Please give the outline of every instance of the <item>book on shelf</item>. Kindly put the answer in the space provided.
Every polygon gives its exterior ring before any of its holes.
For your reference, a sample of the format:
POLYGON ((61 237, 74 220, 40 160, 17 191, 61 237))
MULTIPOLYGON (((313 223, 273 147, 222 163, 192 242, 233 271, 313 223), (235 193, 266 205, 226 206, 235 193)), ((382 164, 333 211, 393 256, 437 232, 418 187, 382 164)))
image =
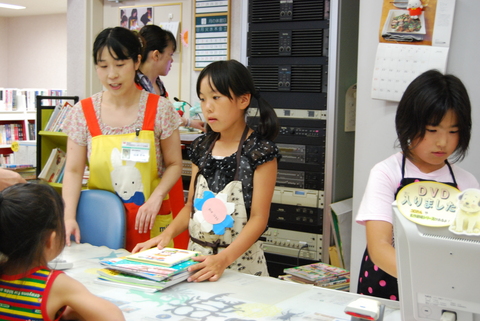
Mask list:
POLYGON ((132 274, 156 281, 161 281, 187 270, 189 266, 199 263, 198 262, 191 260, 186 261, 169 267, 151 263, 129 260, 128 257, 122 257, 120 258, 114 258, 102 260, 101 259, 100 264, 109 269, 132 274))
POLYGON ((188 260, 195 256, 199 254, 198 252, 181 249, 171 248, 166 248, 160 249, 156 247, 127 256, 127 257, 130 260, 151 263, 160 265, 165 266, 172 266, 188 260))
POLYGON ((38 178, 43 180, 47 182, 56 182, 62 170, 65 165, 66 159, 66 153, 62 149, 58 148, 53 148, 48 159, 38 176, 38 178))
POLYGON ((61 126, 66 116, 66 115, 72 106, 68 101, 67 101, 62 104, 60 103, 56 105, 44 129, 44 131, 56 132, 60 132, 61 130, 61 126))

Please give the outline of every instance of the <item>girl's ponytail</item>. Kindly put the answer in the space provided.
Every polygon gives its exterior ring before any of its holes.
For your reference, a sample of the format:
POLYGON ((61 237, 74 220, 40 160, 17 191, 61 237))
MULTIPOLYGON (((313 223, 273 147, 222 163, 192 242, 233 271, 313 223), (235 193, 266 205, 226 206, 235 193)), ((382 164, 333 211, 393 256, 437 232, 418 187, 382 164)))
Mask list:
POLYGON ((269 103, 262 97, 261 98, 260 92, 257 88, 256 91, 251 95, 258 101, 258 108, 260 115, 260 120, 258 125, 257 130, 263 137, 269 140, 274 140, 278 134, 279 130, 279 122, 276 113, 269 103))

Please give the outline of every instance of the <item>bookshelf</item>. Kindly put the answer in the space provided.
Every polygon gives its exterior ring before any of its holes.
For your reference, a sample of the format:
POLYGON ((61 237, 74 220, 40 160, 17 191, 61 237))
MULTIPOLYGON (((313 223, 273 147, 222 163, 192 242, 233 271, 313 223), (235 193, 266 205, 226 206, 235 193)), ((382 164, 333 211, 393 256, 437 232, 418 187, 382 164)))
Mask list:
POLYGON ((35 111, 29 111, 25 110, 19 111, 8 111, 0 110, 0 155, 8 155, 12 153, 11 144, 14 141, 35 141, 34 129, 35 123, 35 111))
MULTIPOLYGON (((51 132, 43 130, 47 124, 57 104, 66 101, 71 101, 73 105, 79 101, 79 96, 42 96, 40 95, 36 97, 36 113, 37 135, 37 165, 36 172, 38 176, 45 165, 53 148, 60 148, 66 152, 67 138, 67 134, 60 132, 51 132)), ((62 189, 60 183, 48 183, 58 190, 62 189)))

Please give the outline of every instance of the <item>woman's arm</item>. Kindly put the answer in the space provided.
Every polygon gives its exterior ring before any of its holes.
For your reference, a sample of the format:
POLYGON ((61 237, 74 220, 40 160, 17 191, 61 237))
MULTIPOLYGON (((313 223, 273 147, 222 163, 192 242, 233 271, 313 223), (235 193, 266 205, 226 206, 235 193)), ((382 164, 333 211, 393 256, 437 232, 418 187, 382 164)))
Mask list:
POLYGON ((69 247, 70 243, 70 237, 73 233, 76 243, 80 243, 80 231, 76 219, 76 212, 82 185, 82 180, 85 169, 87 154, 87 147, 79 145, 69 138, 67 142, 66 164, 62 188, 62 194, 65 204, 65 213, 66 243, 69 247))
POLYGON ((177 236, 183 232, 188 228, 190 217, 193 197, 194 183, 195 178, 198 171, 198 167, 192 163, 192 171, 187 202, 180 212, 179 212, 175 218, 161 234, 145 242, 137 244, 131 253, 134 253, 148 249, 152 247, 157 246, 161 248, 165 247, 170 241, 172 239, 177 236))
POLYGON ((257 167, 254 173, 252 203, 250 217, 245 226, 236 239, 229 246, 219 253, 215 255, 199 257, 202 262, 189 268, 189 271, 198 271, 187 280, 191 281, 199 282, 205 280, 216 281, 220 278, 226 268, 251 247, 265 231, 268 221, 272 199, 276 181, 277 165, 277 158, 257 167))
POLYGON ((165 197, 181 176, 182 166, 181 144, 179 131, 177 129, 167 138, 160 141, 162 155, 164 163, 166 169, 162 177, 160 182, 143 206, 140 207, 136 217, 135 228, 137 230, 141 233, 147 233, 152 229, 157 214, 165 197))
POLYGON ((366 222, 366 231, 368 252, 373 263, 390 275, 397 277, 396 258, 395 249, 392 244, 393 234, 393 227, 391 223, 384 221, 375 221, 371 220, 366 222))

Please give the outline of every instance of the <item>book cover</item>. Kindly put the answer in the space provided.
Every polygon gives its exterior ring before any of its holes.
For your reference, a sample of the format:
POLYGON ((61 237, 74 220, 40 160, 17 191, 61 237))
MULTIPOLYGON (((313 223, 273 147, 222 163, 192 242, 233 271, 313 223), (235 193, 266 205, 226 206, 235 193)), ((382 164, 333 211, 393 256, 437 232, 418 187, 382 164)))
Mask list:
POLYGON ((351 273, 347 270, 320 262, 317 263, 310 264, 289 268, 284 269, 284 273, 290 274, 297 277, 303 278, 310 281, 333 280, 336 278, 349 275, 351 273))
POLYGON ((42 170, 38 176, 38 178, 48 182, 55 182, 56 178, 60 173, 61 169, 65 163, 65 152, 59 148, 54 148, 51 153, 45 165, 42 170))
POLYGON ((114 258, 100 261, 100 265, 101 264, 110 269, 133 274, 149 279, 157 281, 161 281, 176 274, 186 271, 188 267, 198 263, 192 260, 185 261, 176 265, 170 267, 162 266, 155 264, 144 262, 130 260, 125 257, 120 258, 114 258))
POLYGON ((44 129, 46 131, 51 131, 51 129, 56 120, 59 115, 60 111, 61 113, 62 106, 63 105, 60 104, 56 105, 44 129))
POLYGON ((156 247, 150 249, 127 256, 129 260, 144 262, 146 262, 163 266, 172 266, 188 260, 194 256, 198 255, 198 252, 180 249, 171 248, 167 248, 159 249, 156 247))
POLYGON ((51 129, 51 131, 57 132, 61 132, 62 131, 61 127, 66 117, 66 116, 73 106, 68 102, 65 102, 62 107, 61 111, 58 117, 57 116, 57 120, 53 125, 51 129))

